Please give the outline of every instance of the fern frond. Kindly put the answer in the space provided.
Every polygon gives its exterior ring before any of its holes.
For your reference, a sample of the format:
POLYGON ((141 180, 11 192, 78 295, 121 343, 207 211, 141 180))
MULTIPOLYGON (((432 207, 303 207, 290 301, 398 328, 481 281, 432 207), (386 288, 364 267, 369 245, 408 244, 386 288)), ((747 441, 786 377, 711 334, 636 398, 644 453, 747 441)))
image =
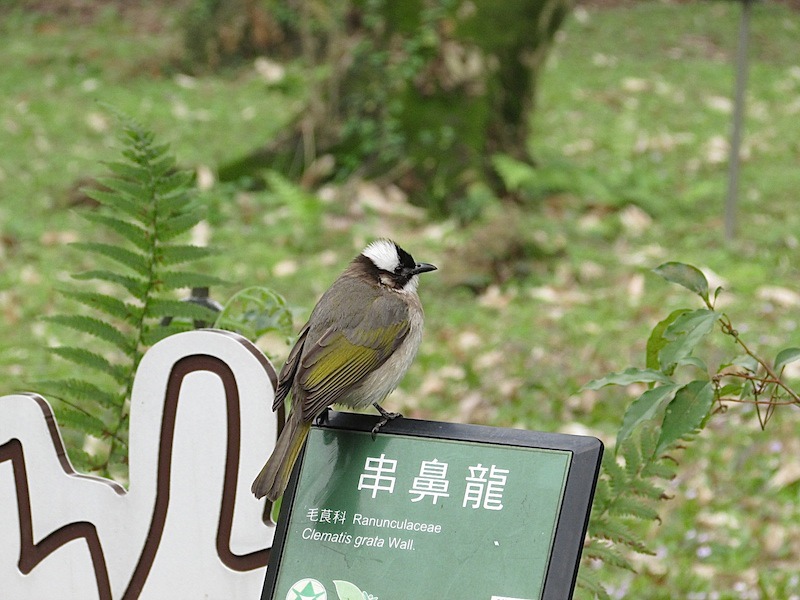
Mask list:
POLYGON ((192 330, 192 325, 178 321, 172 321, 169 325, 149 327, 145 329, 141 332, 141 341, 143 345, 149 347, 170 336, 182 332, 192 330))
POLYGON ((674 462, 663 460, 653 460, 642 467, 642 477, 653 477, 666 480, 670 480, 674 478, 676 469, 674 462))
POLYGON ((655 554, 644 543, 639 540, 637 535, 621 519, 599 518, 592 530, 592 537, 608 540, 615 543, 624 545, 632 549, 641 554, 646 554, 650 555, 655 554))
POLYGON ((200 287, 209 287, 219 285, 225 285, 225 281, 214 276, 200 273, 169 271, 164 271, 159 274, 160 278, 160 284, 164 290, 171 290, 200 287))
POLYGON ((203 216, 202 212, 198 210, 194 210, 186 213, 159 220, 156 225, 156 232, 157 236, 162 242, 171 240, 180 235, 189 231, 202 220, 203 216))
POLYGON ((94 223, 107 227, 135 245, 141 250, 147 251, 152 248, 152 234, 147 230, 140 226, 113 216, 95 212, 90 212, 86 213, 81 213, 85 219, 94 223))
POLYGON ((155 299, 148 302, 145 312, 145 316, 149 317, 158 318, 171 317, 177 319, 185 319, 209 322, 213 322, 216 317, 216 312, 212 309, 194 302, 165 299, 155 299))
POLYGON ((122 247, 103 243, 89 242, 73 242, 72 246, 81 250, 101 255, 106 257, 125 267, 126 267, 144 276, 148 275, 150 266, 145 257, 141 254, 122 247))
MULTIPOLYGON (((72 405, 66 404, 58 406, 57 421, 62 429, 78 431, 92 436, 99 439, 108 438, 110 434, 105 423, 100 419, 86 412, 77 409, 72 405)), ((69 447, 69 454, 72 459, 74 455, 75 448, 69 447)))
POLYGON ((124 477, 128 415, 126 405, 138 363, 148 347, 167 336, 190 328, 196 321, 214 322, 214 311, 197 304, 179 301, 169 293, 174 289, 204 287, 222 284, 222 279, 184 269, 183 265, 211 255, 209 250, 179 242, 176 238, 190 229, 202 219, 203 213, 194 200, 193 173, 176 169, 176 160, 168 151, 169 145, 154 143, 155 136, 134 121, 122 117, 123 158, 105 163, 109 174, 96 180, 101 187, 87 190, 87 194, 100 202, 100 208, 84 214, 87 221, 105 228, 119 237, 113 242, 82 241, 73 245, 78 250, 111 261, 107 268, 96 268, 73 276, 77 281, 111 283, 125 298, 87 290, 66 290, 63 294, 92 309, 92 315, 58 315, 48 318, 51 322, 93 337, 103 342, 99 348, 83 348, 73 343, 52 350, 55 354, 77 366, 76 377, 48 384, 48 389, 64 400, 64 413, 85 431, 108 440, 108 451, 97 465, 104 474, 119 473, 124 477), (109 377, 109 385, 105 387, 94 382, 104 375, 109 377), (169 326, 161 326, 163 317, 173 317, 169 326))
POLYGON ((126 380, 126 374, 119 365, 115 365, 101 355, 84 348, 79 348, 63 346, 50 348, 53 353, 79 366, 90 368, 107 375, 122 385, 126 380))
POLYGON ((603 457, 602 466, 603 470, 608 478, 607 480, 611 489, 612 493, 616 494, 623 493, 627 488, 628 480, 628 476, 625 468, 618 463, 612 453, 608 453, 603 457))
POLYGON ((141 278, 123 275, 115 272, 103 269, 93 270, 80 273, 72 274, 73 278, 80 280, 94 280, 103 281, 121 286, 131 294, 134 298, 141 299, 145 296, 148 288, 148 282, 141 278))
POLYGON ((176 245, 161 246, 157 250, 157 256, 161 264, 165 266, 170 266, 190 262, 209 257, 213 253, 210 249, 206 247, 191 245, 176 245))
POLYGON ((589 524, 584 556, 588 560, 601 561, 604 565, 633 571, 627 555, 632 551, 641 554, 654 554, 647 546, 639 532, 640 525, 660 519, 654 503, 666 498, 664 490, 659 482, 670 479, 674 474, 674 464, 655 453, 659 434, 656 428, 642 428, 637 435, 628 438, 616 451, 604 455, 595 496, 594 508, 589 524))
POLYGON ((134 350, 133 345, 130 339, 116 328, 96 318, 80 315, 53 315, 44 318, 49 321, 92 336, 108 342, 128 355, 134 350))
POLYGON ((585 570, 581 570, 578 575, 576 583, 579 589, 584 590, 597 600, 611 600, 611 596, 606 591, 600 582, 591 574, 586 573, 585 570))
POLYGON ((608 514, 616 516, 631 517, 642 520, 653 521, 658 520, 659 516, 657 511, 640 500, 634 497, 625 495, 618 498, 609 508, 608 514))
POLYGON ((148 166, 155 179, 162 179, 172 170, 176 169, 176 162, 175 158, 167 153, 169 146, 167 145, 162 145, 163 151, 157 155, 150 158, 148 166))
POLYGON ((202 220, 204 212, 194 206, 185 191, 176 191, 165 196, 157 195, 158 209, 155 216, 156 229, 159 239, 162 243, 171 240, 176 236, 166 238, 164 234, 171 235, 172 224, 175 219, 186 217, 187 223, 174 222, 178 232, 174 235, 179 235, 189 230, 202 220))
POLYGON ((118 208, 123 209, 125 213, 134 218, 141 223, 146 223, 148 215, 152 213, 152 207, 142 201, 153 195, 149 182, 149 175, 146 168, 141 168, 143 179, 131 179, 116 177, 98 177, 96 181, 110 190, 120 199, 119 207, 115 205, 115 210, 118 208), (131 204, 140 206, 138 211, 124 210, 132 205, 131 204))
MULTIPOLYGON (((187 207, 192 207, 191 197, 184 188, 184 190, 177 190, 164 194, 156 192, 156 196, 158 207, 158 223, 159 227, 164 227, 166 220, 172 219, 187 213, 187 207)), ((198 222, 203 218, 203 213, 198 207, 194 217, 198 222)))
POLYGON ((611 490, 610 485, 606 476, 598 478, 595 490, 595 493, 593 501, 593 505, 595 509, 602 512, 606 509, 611 497, 611 490))
MULTIPOLYGON (((112 207, 117 210, 126 214, 137 221, 143 221, 143 209, 142 204, 135 199, 121 196, 118 192, 109 191, 96 188, 88 187, 81 189, 88 197, 107 207, 112 207)), ((96 180, 98 184, 104 185, 102 180, 96 180)))
POLYGON ((583 548, 582 556, 590 560, 598 560, 608 565, 630 571, 635 572, 633 565, 617 550, 615 546, 600 541, 596 539, 592 539, 583 548))
POLYGON ((47 394, 51 394, 60 399, 71 398, 82 403, 96 404, 105 407, 118 407, 121 401, 117 396, 91 382, 75 378, 70 378, 59 380, 46 380, 38 382, 41 387, 47 394))
MULTIPOLYGON (((121 161, 106 161, 102 163, 106 168, 119 178, 138 181, 147 181, 149 174, 148 170, 139 165, 121 161)), ((98 177, 97 181, 101 181, 103 179, 98 177)))
POLYGON ((638 442, 641 450, 641 455, 647 460, 652 460, 655 456, 659 435, 659 431, 657 427, 645 427, 640 430, 638 442))
POLYGON ((619 450, 625 464, 625 471, 628 479, 636 478, 641 467, 642 463, 642 455, 638 444, 627 442, 629 443, 623 443, 621 448, 619 450))
POLYGON ((69 298, 73 299, 90 308, 104 313, 109 316, 129 324, 133 324, 141 318, 142 309, 107 295, 95 292, 88 292, 76 290, 58 288, 59 293, 69 298))
POLYGON ((663 487, 657 485, 653 480, 646 478, 635 478, 629 482, 629 488, 631 493, 637 496, 649 499, 650 500, 658 500, 663 499, 665 491, 663 487))
POLYGON ((160 178, 156 185, 156 191, 165 199, 170 194, 176 191, 182 195, 186 194, 186 190, 192 183, 194 176, 191 172, 185 171, 176 171, 160 178))

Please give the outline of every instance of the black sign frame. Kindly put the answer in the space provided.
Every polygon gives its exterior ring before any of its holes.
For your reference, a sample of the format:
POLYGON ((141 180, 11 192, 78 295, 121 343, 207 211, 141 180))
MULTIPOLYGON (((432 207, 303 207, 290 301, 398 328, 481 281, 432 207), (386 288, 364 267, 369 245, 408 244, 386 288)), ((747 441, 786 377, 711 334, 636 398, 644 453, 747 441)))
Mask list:
MULTIPOLYGON (((572 456, 567 476, 541 596, 541 600, 562 600, 572 598, 604 448, 603 443, 595 437, 502 428, 480 425, 452 423, 402 418, 388 422, 377 435, 408 436, 571 452, 572 456)), ((305 455, 305 447, 296 463, 283 499, 262 593, 261 600, 272 600, 300 472, 305 455)), ((381 417, 374 415, 340 412, 329 410, 326 418, 321 419, 312 426, 323 429, 370 432, 381 417)))

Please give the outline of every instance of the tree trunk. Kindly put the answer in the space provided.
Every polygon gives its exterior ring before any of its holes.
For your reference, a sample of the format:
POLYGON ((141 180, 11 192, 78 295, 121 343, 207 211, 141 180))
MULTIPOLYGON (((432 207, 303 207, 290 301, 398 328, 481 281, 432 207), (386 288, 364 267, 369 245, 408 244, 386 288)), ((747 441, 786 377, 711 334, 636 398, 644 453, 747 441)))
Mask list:
POLYGON ((414 202, 441 214, 457 208, 456 203, 475 183, 498 187, 490 162, 492 154, 503 153, 525 161, 528 155, 529 123, 534 106, 536 78, 556 33, 575 0, 415 0, 395 1, 355 0, 321 11, 316 3, 300 11, 301 52, 311 74, 323 70, 326 76, 313 78, 307 106, 295 123, 272 144, 220 168, 220 179, 235 179, 261 168, 275 168, 289 175, 300 176, 321 155, 333 156, 337 178, 355 175, 374 178, 390 178, 408 193, 414 202))

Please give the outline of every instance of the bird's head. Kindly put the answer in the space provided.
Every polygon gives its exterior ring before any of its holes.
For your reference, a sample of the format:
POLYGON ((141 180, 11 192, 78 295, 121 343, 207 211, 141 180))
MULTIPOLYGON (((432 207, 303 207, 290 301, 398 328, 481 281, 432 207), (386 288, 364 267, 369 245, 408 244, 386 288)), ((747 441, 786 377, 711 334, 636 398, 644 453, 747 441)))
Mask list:
POLYGON ((417 288, 419 274, 436 270, 434 265, 422 262, 417 263, 409 253, 404 250, 393 241, 386 239, 379 239, 368 245, 361 253, 359 258, 366 269, 368 276, 374 277, 376 282, 380 284, 400 292, 415 293, 417 288))

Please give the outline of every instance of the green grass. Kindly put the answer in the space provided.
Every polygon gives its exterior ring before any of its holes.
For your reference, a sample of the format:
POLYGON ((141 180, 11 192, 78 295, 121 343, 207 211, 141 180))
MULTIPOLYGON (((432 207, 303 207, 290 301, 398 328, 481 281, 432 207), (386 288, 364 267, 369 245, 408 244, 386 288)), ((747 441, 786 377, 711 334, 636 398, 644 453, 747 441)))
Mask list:
MULTIPOLYGON (((766 285, 799 291, 797 190, 800 178, 800 81, 797 54, 800 14, 771 3, 754 5, 750 81, 737 241, 726 245, 723 238, 723 207, 728 164, 712 148, 729 136, 730 114, 719 108, 732 93, 739 4, 731 2, 664 3, 642 2, 630 8, 582 9, 567 22, 542 78, 531 149, 544 172, 578 174, 556 193, 532 197, 525 217, 531 236, 557 252, 555 257, 536 261, 527 277, 506 282, 477 297, 448 281, 472 239, 454 223, 387 216, 357 203, 352 193, 324 206, 323 228, 313 236, 275 196, 216 186, 203 195, 209 203, 210 242, 219 250, 208 270, 232 281, 231 287, 211 291, 220 300, 244 285, 270 285, 297 307, 298 324, 346 262, 372 237, 391 234, 418 258, 438 264, 441 272, 425 277, 420 289, 427 313, 427 333, 418 360, 389 404, 407 415, 557 431, 581 427, 611 442, 633 393, 579 391, 584 382, 644 361, 644 346, 651 327, 674 308, 693 305, 693 297, 648 272, 664 260, 686 261, 723 277, 725 309, 754 348, 767 354, 800 341, 796 306, 763 299, 766 285), (644 224, 625 225, 633 205, 650 217, 644 224)), ((82 255, 64 247, 66 240, 95 238, 68 198, 75 180, 101 172, 100 162, 114 155, 115 124, 103 102, 141 121, 168 142, 186 167, 214 167, 268 139, 291 115, 297 94, 267 87, 251 65, 187 79, 179 74, 178 15, 168 13, 159 32, 144 31, 109 10, 90 24, 17 12, 0 24, 5 50, 0 56, 0 184, 0 393, 33 388, 30 382, 62 368, 44 349, 63 333, 43 324, 37 317, 66 309, 53 287, 87 266, 82 255)), ((781 410, 764 434, 744 407, 718 417, 682 456, 672 500, 661 505, 663 522, 646 533, 659 556, 641 561, 640 575, 615 577, 619 598, 785 598, 800 595, 796 564, 800 551, 800 483, 786 475, 800 452, 796 409, 781 410)), ((724 340, 708 349, 713 356, 728 356, 733 351, 724 340)))

